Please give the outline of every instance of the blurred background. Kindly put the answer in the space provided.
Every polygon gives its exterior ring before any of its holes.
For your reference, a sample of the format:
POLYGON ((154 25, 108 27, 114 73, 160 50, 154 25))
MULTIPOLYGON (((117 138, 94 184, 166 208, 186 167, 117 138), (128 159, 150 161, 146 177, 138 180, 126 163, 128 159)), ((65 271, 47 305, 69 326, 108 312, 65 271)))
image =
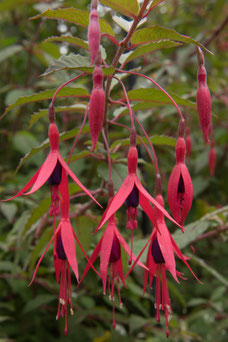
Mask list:
MULTIPOLYGON (((212 97, 212 116, 217 161, 214 176, 210 175, 208 161, 210 146, 205 147, 195 106, 197 85, 197 62, 195 46, 186 44, 176 48, 162 49, 143 56, 127 64, 128 69, 141 68, 140 72, 152 77, 168 91, 186 100, 182 109, 189 127, 192 144, 192 151, 187 163, 193 181, 194 191, 193 205, 186 221, 187 232, 183 235, 167 222, 168 227, 185 255, 191 257, 190 265, 204 285, 197 283, 188 270, 177 260, 178 269, 189 279, 178 284, 168 275, 168 282, 173 312, 170 322, 170 341, 185 342, 193 341, 224 342, 228 340, 228 302, 227 298, 228 278, 227 262, 228 254, 227 242, 228 234, 227 213, 228 175, 228 125, 227 118, 228 96, 228 6, 226 0, 170 0, 162 3, 151 12, 145 25, 161 25, 198 40, 215 54, 204 54, 208 77, 208 84, 212 97)), ((154 290, 149 289, 142 299, 143 271, 136 268, 127 281, 127 289, 121 287, 123 310, 116 304, 116 331, 112 330, 112 304, 107 297, 103 296, 101 282, 94 272, 90 271, 78 289, 72 275, 74 316, 68 316, 69 335, 64 338, 64 320, 55 321, 58 302, 58 286, 55 281, 52 248, 47 253, 41 265, 34 284, 28 288, 34 267, 52 234, 52 221, 49 215, 50 192, 48 185, 31 196, 0 203, 0 342, 17 341, 91 341, 95 342, 116 341, 135 341, 158 342, 166 341, 164 317, 161 313, 161 324, 156 324, 154 306, 154 290)), ((61 55, 80 54, 87 60, 88 51, 70 43, 70 39, 58 39, 49 37, 73 36, 87 41, 87 28, 62 20, 50 20, 43 17, 34 20, 30 18, 47 10, 62 7, 75 7, 88 12, 91 3, 86 0, 47 1, 25 0, 1 0, 0 8, 0 114, 6 113, 0 124, 0 187, 1 199, 9 197, 23 187, 42 163, 48 151, 46 142, 48 123, 47 109, 53 92, 48 92, 79 73, 69 68, 40 77, 61 55)), ((163 193, 168 209, 166 192, 169 176, 175 163, 175 145, 178 122, 178 117, 174 106, 153 102, 145 108, 139 108, 137 115, 154 143, 162 177, 163 193)), ((64 158, 68 155, 76 132, 81 123, 92 85, 92 79, 89 75, 71 85, 72 93, 56 100, 57 121, 60 132, 64 132, 60 148, 64 158)), ((87 126, 73 155, 71 169, 89 189, 95 190, 108 181, 107 163, 101 138, 94 155, 88 158, 90 143, 87 126)), ((71 182, 70 191, 72 198, 70 211, 73 227, 87 254, 91 254, 102 233, 91 236, 103 212, 94 205, 87 206, 88 200, 85 196, 80 196, 80 189, 71 182)), ((117 190, 127 173, 126 156, 128 145, 128 131, 123 128, 112 126, 109 133, 113 162, 113 179, 117 190)), ((141 180, 153 196, 154 190, 154 170, 142 146, 139 146, 141 180)), ((140 210, 138 217, 138 228, 135 234, 134 252, 138 253, 145 244, 153 227, 140 210)), ((99 13, 112 27, 117 39, 121 40, 127 33, 119 26, 119 19, 112 20, 113 15, 121 16, 109 8, 99 5, 99 13)), ((151 84, 143 79, 132 77, 123 79, 127 89, 151 88, 151 84)), ((110 64, 117 48, 111 41, 104 37, 101 42, 107 54, 106 63, 110 64)), ((126 207, 118 211, 118 227, 125 238, 129 241, 129 235, 125 228, 126 220, 126 207)), ((83 254, 77 249, 80 275, 86 264, 83 254)), ((113 85, 112 98, 118 99, 123 96, 119 85, 113 85)), ((109 112, 110 119, 119 113, 115 105, 109 112)), ((101 196, 97 198, 105 208, 108 198, 101 196)), ((129 126, 129 117, 124 115, 120 121, 129 126)), ((123 254, 125 274, 128 268, 127 257, 123 254)), ((99 270, 99 259, 95 266, 99 270)))

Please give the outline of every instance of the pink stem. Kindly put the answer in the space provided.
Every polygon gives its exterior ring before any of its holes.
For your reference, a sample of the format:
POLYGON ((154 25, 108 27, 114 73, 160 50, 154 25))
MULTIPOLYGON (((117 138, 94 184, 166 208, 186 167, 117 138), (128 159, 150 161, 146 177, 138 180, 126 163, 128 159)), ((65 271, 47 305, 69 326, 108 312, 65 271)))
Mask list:
POLYGON ((76 145, 81 134, 81 133, 86 121, 88 113, 88 104, 85 111, 85 113, 84 118, 79 131, 76 137, 73 145, 70 152, 67 163, 69 165, 72 155, 73 152, 76 145))
POLYGON ((175 101, 160 85, 155 81, 151 78, 145 75, 135 72, 124 70, 116 69, 117 72, 126 73, 133 75, 140 76, 145 78, 152 82, 155 86, 161 90, 170 100, 176 108, 179 115, 180 115, 181 121, 185 121, 184 120, 183 116, 179 107, 175 101))

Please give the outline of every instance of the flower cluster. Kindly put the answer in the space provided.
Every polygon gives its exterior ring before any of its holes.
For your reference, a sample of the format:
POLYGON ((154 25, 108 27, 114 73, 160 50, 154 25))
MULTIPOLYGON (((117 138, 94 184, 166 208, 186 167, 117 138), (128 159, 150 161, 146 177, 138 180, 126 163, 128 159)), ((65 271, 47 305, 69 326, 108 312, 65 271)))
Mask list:
MULTIPOLYGON (((162 193, 162 184, 155 152, 148 135, 132 110, 123 82, 113 75, 107 79, 105 92, 103 88, 104 74, 103 70, 106 66, 102 61, 100 49, 101 33, 97 8, 97 0, 92 0, 88 31, 88 41, 93 69, 93 85, 84 120, 74 144, 74 148, 87 117, 87 110, 89 114, 89 126, 92 143, 91 152, 95 150, 101 131, 109 165, 108 195, 109 199, 108 204, 96 229, 95 234, 107 223, 105 230, 90 257, 87 256, 71 224, 70 217, 70 200, 68 184, 68 176, 98 205, 98 201, 73 173, 68 164, 64 160, 59 151, 59 132, 55 122, 54 101, 58 92, 63 86, 84 75, 84 73, 67 82, 58 89, 52 99, 49 109, 49 132, 50 152, 42 165, 32 178, 11 200, 19 196, 30 195, 37 191, 46 183, 50 184, 51 200, 50 215, 53 216, 53 235, 37 264, 30 285, 34 280, 39 267, 49 247, 53 244, 54 265, 59 291, 58 309, 56 318, 65 317, 65 334, 67 334, 67 312, 69 306, 71 315, 73 311, 71 280, 71 269, 74 274, 78 285, 82 282, 91 267, 101 279, 104 295, 107 287, 109 297, 113 304, 113 328, 115 328, 115 317, 114 292, 116 287, 121 308, 123 304, 120 293, 120 285, 127 286, 126 279, 137 264, 144 272, 144 294, 148 280, 151 288, 155 277, 155 296, 154 303, 156 310, 156 320, 160 323, 160 309, 164 312, 166 323, 166 333, 169 337, 169 320, 172 312, 167 280, 167 271, 178 284, 180 278, 185 279, 182 273, 177 270, 175 257, 181 259, 186 266, 198 281, 187 260, 178 247, 168 229, 165 222, 165 217, 184 232, 184 222, 191 208, 193 197, 193 188, 191 178, 185 162, 185 156, 190 157, 192 144, 189 127, 185 129, 184 117, 173 98, 153 80, 147 76, 132 71, 127 73, 146 78, 153 83, 166 95, 176 108, 180 116, 180 122, 176 147, 176 163, 169 178, 167 194, 171 216, 165 208, 162 193), (107 136, 108 131, 106 110, 108 102, 113 102, 120 104, 128 109, 131 121, 130 134, 130 144, 127 156, 128 173, 118 191, 114 194, 110 153, 107 136), (156 197, 151 196, 142 184, 138 175, 138 163, 137 136, 135 126, 136 121, 143 132, 151 149, 152 155, 143 140, 139 137, 147 150, 155 168, 156 197), (137 218, 139 210, 143 210, 150 220, 152 227, 152 231, 146 244, 138 255, 133 254, 133 234, 139 225, 137 218), (124 224, 130 233, 131 244, 130 248, 117 227, 116 213, 123 206, 126 211, 126 218, 124 224), (110 80, 115 77, 123 89, 124 97, 121 101, 113 101, 110 97, 110 80), (75 240, 87 260, 87 264, 83 272, 80 281, 75 245, 75 240), (122 250, 129 256, 129 270, 124 276, 122 250), (147 256, 145 266, 139 259, 148 246, 147 256), (98 256, 100 261, 100 271, 96 270, 94 264, 98 256), (59 225, 55 227, 56 217, 60 214, 59 225), (104 116, 106 124, 103 130, 104 116)), ((199 64, 198 77, 197 103, 200 122, 206 143, 209 143, 209 136, 212 132, 211 117, 211 100, 206 81, 206 72, 202 50, 198 48, 198 58, 199 64)), ((215 144, 212 138, 209 158, 210 174, 214 175, 215 165, 215 144)), ((127 46, 128 40, 128 34, 122 46, 127 46)), ((117 117, 109 123, 116 124, 117 117)))

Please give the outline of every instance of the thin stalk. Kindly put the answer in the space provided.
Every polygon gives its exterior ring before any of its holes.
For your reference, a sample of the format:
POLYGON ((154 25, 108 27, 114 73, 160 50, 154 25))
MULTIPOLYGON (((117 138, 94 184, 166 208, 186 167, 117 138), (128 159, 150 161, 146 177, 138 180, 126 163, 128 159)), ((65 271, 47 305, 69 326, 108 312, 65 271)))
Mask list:
POLYGON ((131 122, 131 127, 134 128, 135 128, 134 123, 133 113, 129 100, 126 89, 122 81, 116 77, 114 75, 113 78, 115 78, 121 85, 123 89, 125 98, 126 98, 126 100, 129 111, 131 122))
POLYGON ((112 161, 111 163, 111 158, 109 145, 107 139, 107 137, 106 137, 104 129, 102 129, 102 133, 106 149, 107 153, 108 160, 109 174, 109 182, 112 182, 112 178, 111 165, 112 161))
POLYGON ((155 81, 151 78, 145 75, 135 72, 124 70, 116 69, 117 72, 126 73, 133 75, 139 76, 148 79, 150 81, 159 89, 167 96, 176 108, 182 122, 184 122, 184 118, 181 111, 179 107, 173 98, 155 81))
POLYGON ((72 155, 73 152, 76 145, 81 134, 81 133, 86 121, 88 113, 88 111, 89 103, 86 108, 84 118, 79 131, 76 137, 73 145, 70 152, 67 163, 69 165, 72 155))

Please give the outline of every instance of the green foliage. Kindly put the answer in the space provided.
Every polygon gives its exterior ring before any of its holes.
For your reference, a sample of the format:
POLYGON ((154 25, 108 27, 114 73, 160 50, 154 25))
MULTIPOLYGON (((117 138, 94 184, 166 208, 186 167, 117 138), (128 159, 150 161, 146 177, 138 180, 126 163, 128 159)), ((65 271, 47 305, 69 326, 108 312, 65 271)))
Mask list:
MULTIPOLYGON (((181 263, 177 262, 178 269, 188 280, 180 280, 180 285, 168 276, 173 313, 170 323, 170 342, 189 342, 193 341, 226 342, 228 331, 227 217, 228 167, 227 108, 227 25, 223 30, 217 31, 224 20, 227 7, 225 0, 198 1, 194 0, 174 1, 153 0, 148 7, 153 9, 143 26, 138 26, 118 66, 136 70, 153 78, 171 95, 180 106, 189 125, 192 139, 192 153, 187 163, 194 185, 194 199, 192 208, 186 222, 184 234, 167 221, 170 231, 185 255, 190 258, 189 262, 203 284, 198 284, 190 273, 181 263), (196 46, 204 48, 208 79, 208 84, 212 95, 214 128, 217 158, 215 177, 210 177, 208 167, 208 147, 204 145, 196 111, 197 65, 195 50, 196 46)), ((0 89, 0 112, 1 118, 0 139, 0 185, 1 199, 8 198, 22 188, 36 171, 49 151, 49 142, 47 138, 48 114, 48 105, 57 88, 63 83, 84 71, 88 74, 59 91, 55 103, 55 111, 60 132, 61 152, 64 158, 68 156, 75 137, 80 127, 91 90, 93 68, 90 64, 87 39, 87 30, 89 22, 89 0, 40 1, 30 0, 3 0, 0 4, 0 58, 1 66, 0 89)), ((142 298, 143 272, 138 267, 130 274, 126 289, 121 285, 123 309, 119 308, 116 295, 116 330, 112 329, 112 303, 103 295, 101 282, 93 271, 89 272, 79 287, 72 275, 74 316, 68 318, 69 335, 64 337, 64 320, 55 321, 58 303, 58 286, 55 280, 52 249, 45 255, 34 283, 28 287, 35 266, 52 235, 53 223, 49 215, 50 201, 50 191, 47 185, 35 194, 18 198, 12 202, 0 202, 0 341, 34 342, 43 341, 55 341, 128 342, 133 341, 160 342, 167 341, 164 331, 164 317, 161 313, 161 324, 156 324, 154 306, 154 285, 142 298)), ((144 79, 116 73, 126 86, 133 110, 147 131, 158 158, 162 180, 166 208, 168 208, 166 192, 168 179, 175 162, 175 147, 178 119, 176 110, 167 96, 144 79)), ((101 1, 100 24, 102 35, 102 55, 109 66, 118 47, 106 37, 122 41, 139 12, 141 2, 136 0, 101 1)), ((107 155, 102 142, 101 137, 94 152, 90 152, 89 128, 86 124, 72 157, 70 166, 74 172, 89 189, 96 190, 108 181, 107 155)), ((103 232, 92 235, 104 211, 93 205, 87 207, 89 199, 81 194, 79 187, 70 183, 72 226, 89 257, 103 232)), ((126 155, 129 144, 129 133, 127 129, 109 124, 109 137, 114 185, 118 189, 127 173, 126 155)), ((140 156, 138 174, 150 193, 154 192, 154 171, 140 139, 137 139, 140 156)), ((109 106, 108 121, 116 117, 122 125, 129 125, 129 110, 116 105, 115 100, 125 100, 121 87, 113 81, 111 95, 114 104, 109 106)), ((151 227, 139 209, 137 230, 134 234, 133 252, 137 255, 147 242, 151 227)), ((130 235, 126 227, 126 208, 122 207, 117 213, 118 227, 126 240, 130 242, 130 235)), ((87 263, 81 250, 76 246, 80 277, 87 263)), ((97 197, 105 209, 107 203, 107 191, 97 197)), ((111 66, 104 68, 105 80, 115 72, 111 66)), ((127 257, 122 250, 124 261, 124 274, 129 269, 127 257)), ((147 141, 137 127, 137 132, 149 149, 147 141)), ((146 250, 140 259, 145 262, 146 250)), ((99 271, 99 261, 94 265, 99 271)))

